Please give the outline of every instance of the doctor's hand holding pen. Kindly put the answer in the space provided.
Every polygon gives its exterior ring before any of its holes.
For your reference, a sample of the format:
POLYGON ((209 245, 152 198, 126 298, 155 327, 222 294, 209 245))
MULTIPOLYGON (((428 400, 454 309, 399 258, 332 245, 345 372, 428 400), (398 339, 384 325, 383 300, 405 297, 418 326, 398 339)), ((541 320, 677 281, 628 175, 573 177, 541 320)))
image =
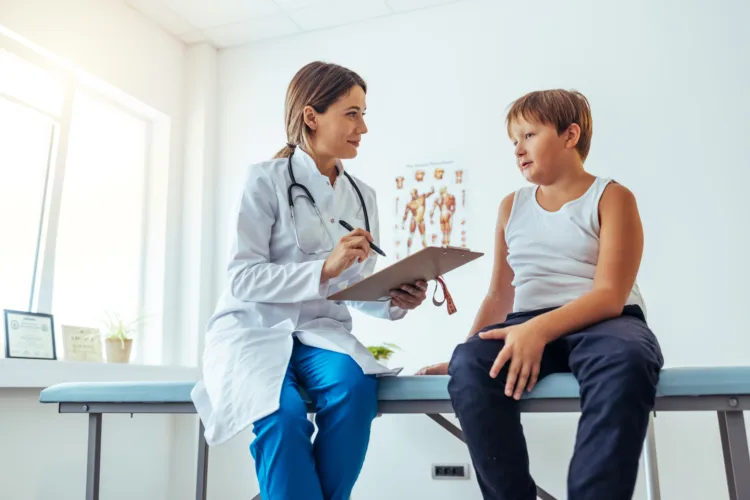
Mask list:
MULTIPOLYGON (((325 260, 321 275, 322 284, 338 276, 356 262, 364 262, 369 256, 373 250, 371 246, 374 240, 371 234, 363 229, 359 228, 353 230, 342 238, 325 260)), ((391 304, 402 309, 411 310, 422 304, 426 297, 427 285, 425 281, 419 280, 414 283, 404 283, 399 288, 391 291, 391 304)))
POLYGON ((324 263, 321 276, 321 283, 324 283, 333 278, 337 277, 356 262, 364 262, 369 256, 372 251, 369 243, 374 241, 370 233, 362 229, 356 229, 342 237, 338 243, 327 257, 324 263))

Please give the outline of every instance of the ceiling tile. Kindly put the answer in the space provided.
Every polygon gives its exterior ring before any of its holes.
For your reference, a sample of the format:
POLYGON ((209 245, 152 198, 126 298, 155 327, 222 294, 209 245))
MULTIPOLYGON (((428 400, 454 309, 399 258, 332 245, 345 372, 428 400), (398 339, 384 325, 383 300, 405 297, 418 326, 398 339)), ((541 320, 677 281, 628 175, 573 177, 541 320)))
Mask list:
POLYGON ((197 28, 205 29, 271 15, 282 11, 272 0, 163 0, 172 10, 183 17, 197 28))
POLYGON ((205 35, 218 47, 226 47, 244 44, 259 40, 282 36, 290 35, 300 31, 299 27, 288 17, 283 14, 275 14, 273 15, 209 29, 205 31, 205 35))
POLYGON ((392 12, 383 0, 332 0, 313 6, 289 11, 289 16, 301 27, 305 30, 311 30, 341 25, 391 14, 392 12))
POLYGON ((126 0, 126 3, 147 17, 154 21, 167 31, 175 35, 180 35, 196 30, 193 26, 161 1, 159 0, 126 0))
POLYGON ((448 3, 455 3, 460 0, 387 0, 387 4, 396 12, 402 12, 420 9, 448 3))

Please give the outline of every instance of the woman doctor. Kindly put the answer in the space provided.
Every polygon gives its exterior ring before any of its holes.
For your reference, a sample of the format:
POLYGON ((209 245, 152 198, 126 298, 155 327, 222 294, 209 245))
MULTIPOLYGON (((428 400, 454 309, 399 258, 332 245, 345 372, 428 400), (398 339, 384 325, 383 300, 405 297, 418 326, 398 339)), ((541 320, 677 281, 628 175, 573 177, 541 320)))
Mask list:
POLYGON ((203 357, 203 379, 193 391, 193 399, 204 426, 208 445, 221 444, 251 424, 255 438, 249 447, 255 463, 263 500, 348 500, 362 466, 368 445, 371 423, 377 412, 377 374, 389 373, 351 333, 352 321, 348 306, 387 320, 398 320, 425 300, 426 283, 405 284, 385 302, 333 302, 325 297, 373 273, 376 258, 368 242, 378 243, 378 210, 374 190, 348 173, 340 161, 356 157, 362 135, 368 131, 364 121, 366 85, 362 78, 347 68, 315 61, 302 68, 293 78, 286 94, 285 118, 288 144, 274 159, 249 167, 233 222, 234 233, 226 286, 208 326, 203 357), (317 436, 311 443, 314 426, 309 420, 300 390, 304 390, 316 408, 317 436), (340 225, 342 219, 356 229, 349 232, 340 225))

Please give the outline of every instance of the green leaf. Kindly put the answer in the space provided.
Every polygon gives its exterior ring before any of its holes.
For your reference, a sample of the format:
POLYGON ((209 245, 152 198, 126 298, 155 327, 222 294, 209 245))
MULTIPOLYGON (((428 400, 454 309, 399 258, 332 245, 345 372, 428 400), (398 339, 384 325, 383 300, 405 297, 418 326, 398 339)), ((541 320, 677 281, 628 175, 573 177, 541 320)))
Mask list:
POLYGON ((385 359, 386 360, 390 358, 393 353, 397 350, 401 350, 397 345, 390 343, 383 343, 382 345, 370 346, 367 347, 368 349, 377 360, 385 359))

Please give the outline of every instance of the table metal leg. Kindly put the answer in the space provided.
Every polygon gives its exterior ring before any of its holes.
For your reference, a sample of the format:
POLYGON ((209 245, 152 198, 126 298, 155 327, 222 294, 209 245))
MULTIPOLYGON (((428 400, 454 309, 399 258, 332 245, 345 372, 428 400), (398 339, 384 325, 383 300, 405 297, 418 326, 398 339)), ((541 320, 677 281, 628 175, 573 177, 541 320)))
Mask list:
POLYGON ((100 473, 102 417, 102 413, 91 413, 89 416, 88 441, 87 469, 86 490, 86 500, 99 500, 100 473))
POLYGON ((645 452, 644 456, 646 472, 647 500, 661 500, 657 457, 656 448, 653 412, 649 417, 649 422, 645 446, 645 452))
POLYGON ((201 420, 199 420, 198 452, 197 469, 196 500, 206 500, 207 496, 207 484, 208 462, 208 455, 209 451, 204 434, 205 430, 201 420))
POLYGON ((743 413, 742 411, 718 411, 718 418, 729 494, 730 500, 750 500, 750 457, 743 413))

